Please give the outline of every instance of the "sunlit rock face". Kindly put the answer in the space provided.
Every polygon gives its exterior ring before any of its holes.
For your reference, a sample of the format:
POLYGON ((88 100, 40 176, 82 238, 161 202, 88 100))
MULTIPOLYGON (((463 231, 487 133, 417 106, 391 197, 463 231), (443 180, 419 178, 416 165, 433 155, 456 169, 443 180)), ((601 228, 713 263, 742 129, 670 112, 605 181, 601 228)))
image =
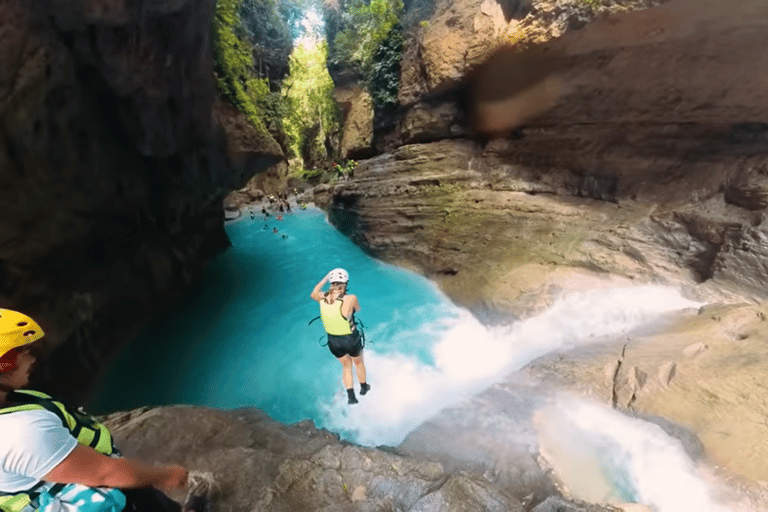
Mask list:
MULTIPOLYGON (((533 24, 500 15, 507 28, 466 21, 495 19, 479 5, 461 11, 454 3, 450 23, 442 21, 448 11, 438 5, 428 22, 406 45, 401 93, 404 112, 385 154, 360 164, 353 181, 318 191, 318 199, 358 229, 353 235, 374 254, 415 267, 435 278, 461 302, 474 307, 518 311, 510 298, 528 293, 520 278, 538 268, 534 283, 562 267, 634 280, 674 280, 696 284, 698 288, 764 299, 768 275, 764 270, 765 151, 768 145, 768 86, 764 79, 768 63, 762 50, 768 38, 765 4, 751 0, 727 7, 710 0, 674 0, 646 10, 608 14, 588 24, 563 24, 550 15, 563 37, 551 41, 539 52, 546 57, 496 59, 495 67, 475 76, 472 70, 482 69, 482 56, 470 58, 477 41, 496 42, 515 23, 533 24), (556 89, 548 89, 535 116, 515 117, 520 110, 504 110, 517 98, 530 94, 538 82, 530 68, 546 64, 542 77, 558 81, 556 89), (471 109, 461 103, 460 94, 483 104, 487 112, 507 114, 509 124, 472 140, 471 109), (467 59, 463 65, 448 63, 451 53, 439 50, 446 39, 426 36, 449 24, 464 35, 467 59), (473 98, 473 76, 499 82, 473 98), (450 71, 438 73, 415 72, 411 81, 406 70, 420 66, 450 71), (462 93, 451 93, 450 84, 465 77, 462 93), (444 58, 444 66, 429 64, 429 54, 444 58), (530 86, 515 77, 531 75, 530 86), (407 54, 415 46, 418 55, 407 54)), ((533 2, 534 15, 546 21, 546 2, 533 2)))
POLYGON ((25 2, 13 0, 0 4, 0 192, 3 211, 0 235, 2 250, 0 304, 29 312, 42 323, 55 361, 41 378, 44 387, 57 387, 57 394, 77 396, 105 356, 123 341, 134 335, 151 316, 159 314, 158 305, 181 294, 208 258, 227 246, 221 203, 226 191, 243 185, 246 175, 279 159, 273 150, 233 145, 234 159, 228 154, 228 140, 211 116, 214 92, 209 34, 214 1, 121 1, 25 2))
MULTIPOLYGON (((483 15, 482 5, 446 18, 438 5, 422 30, 406 43, 400 113, 377 156, 359 163, 352 181, 317 187, 314 198, 328 208, 330 220, 372 254, 429 275, 456 301, 490 323, 534 315, 549 306, 562 291, 658 282, 684 288, 686 295, 704 303, 724 302, 723 315, 702 311, 696 320, 671 323, 652 339, 613 339, 600 352, 576 353, 562 351, 529 366, 528 374, 611 405, 671 419, 696 432, 712 460, 751 480, 766 480, 765 454, 754 448, 753 416, 764 411, 766 358, 757 335, 766 316, 761 308, 742 314, 737 304, 768 299, 766 192, 768 136, 768 56, 768 4, 762 1, 672 0, 646 10, 582 17, 580 8, 570 10, 565 24, 556 11, 570 2, 532 2, 532 17, 506 21, 532 27, 537 37, 521 40, 520 47, 555 35, 530 58, 507 56, 475 61, 475 41, 462 42, 468 65, 446 60, 438 66, 428 59, 452 56, 426 35, 448 21, 468 38, 474 37, 468 20, 483 15), (721 317, 748 316, 745 326, 723 333, 721 317)), ((478 24, 477 37, 491 42, 491 35, 478 24)))
POLYGON ((374 153, 372 145, 373 139, 373 109, 371 97, 366 88, 356 81, 335 86, 333 95, 334 99, 341 109, 343 123, 342 130, 342 137, 340 142, 339 155, 344 159, 352 159, 370 157, 374 153))

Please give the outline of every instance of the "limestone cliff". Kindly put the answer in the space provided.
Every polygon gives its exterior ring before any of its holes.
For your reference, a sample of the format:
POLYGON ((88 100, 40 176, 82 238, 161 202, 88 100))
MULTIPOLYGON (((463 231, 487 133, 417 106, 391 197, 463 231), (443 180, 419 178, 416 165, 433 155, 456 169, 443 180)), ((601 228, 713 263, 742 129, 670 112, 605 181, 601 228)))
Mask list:
POLYGON ((40 385, 77 399, 104 359, 186 289, 207 259, 229 245, 223 227, 222 198, 230 189, 240 187, 251 174, 280 160, 279 148, 245 146, 234 140, 230 143, 212 115, 214 92, 209 37, 213 0, 107 2, 98 0, 64 2, 7 0, 0 3, 0 157, 3 221, 0 227, 0 305, 20 309, 36 317, 46 330, 50 364, 44 364, 40 385))
MULTIPOLYGON (((727 8, 709 0, 674 0, 651 9, 606 15, 587 25, 577 24, 545 47, 555 57, 546 63, 559 84, 557 92, 548 93, 548 111, 519 125, 512 135, 490 141, 469 137, 468 111, 450 85, 472 75, 483 56, 470 57, 478 46, 473 37, 488 42, 509 35, 512 23, 542 28, 528 18, 503 25, 504 16, 484 4, 462 10, 437 7, 424 32, 411 38, 403 58, 401 97, 403 111, 398 130, 387 138, 391 152, 360 163, 354 182, 318 189, 317 200, 330 208, 338 222, 374 254, 412 266, 435 278, 464 305, 510 311, 509 299, 495 299, 484 283, 515 282, 513 295, 526 295, 521 278, 535 268, 544 277, 555 265, 643 280, 680 280, 765 299, 763 197, 766 141, 765 58, 760 49, 765 44, 765 9, 760 1, 745 1, 727 8), (464 33, 462 59, 443 49, 448 37, 427 37, 449 29, 464 33), (436 98, 432 93, 444 89, 448 92, 436 98)), ((510 70, 496 69, 502 83, 529 73, 538 60, 507 59, 510 70)), ((512 83, 505 99, 503 86, 497 87, 496 105, 519 96, 535 102, 523 85, 512 83)), ((543 10, 547 2, 534 2, 533 9, 543 10)))
POLYGON ((642 10, 618 12, 615 5, 597 13, 583 2, 531 1, 528 16, 518 20, 503 13, 502 2, 437 2, 432 14, 407 40, 401 72, 400 110, 392 131, 376 142, 380 155, 358 163, 353 180, 317 187, 314 200, 326 207, 333 222, 370 253, 432 277, 452 299, 490 323, 535 314, 565 290, 643 283, 673 284, 703 302, 728 304, 703 309, 696 319, 683 318, 633 343, 618 338, 586 353, 563 350, 528 366, 527 374, 621 408, 669 418, 699 434, 712 461, 754 481, 768 477, 764 445, 753 442, 764 425, 754 418, 766 412, 765 375, 768 359, 762 351, 763 307, 738 305, 743 302, 764 303, 768 297, 766 195, 768 160, 768 61, 763 50, 768 42, 768 4, 762 1, 673 0, 642 10), (496 54, 491 47, 499 38, 513 44, 496 54), (478 128, 477 116, 492 121, 478 128))

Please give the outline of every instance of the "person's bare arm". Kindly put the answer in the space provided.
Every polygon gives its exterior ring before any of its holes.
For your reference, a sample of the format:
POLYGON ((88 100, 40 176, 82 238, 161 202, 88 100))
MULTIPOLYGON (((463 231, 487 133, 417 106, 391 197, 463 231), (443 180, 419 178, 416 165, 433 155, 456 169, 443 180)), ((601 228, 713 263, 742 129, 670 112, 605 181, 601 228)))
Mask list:
POLYGON ((324 294, 321 289, 325 283, 329 281, 328 274, 322 280, 317 283, 311 293, 311 297, 313 300, 320 301, 324 298, 324 294))
POLYGON ((361 310, 360 305, 358 300, 356 296, 351 294, 345 296, 343 300, 342 311, 343 316, 349 319, 352 314, 361 310))
POLYGON ((60 483, 77 483, 88 486, 95 487, 128 488, 155 487, 169 489, 182 488, 187 484, 188 470, 178 466, 171 466, 153 467, 134 459, 118 458, 111 458, 99 453, 87 446, 79 444, 65 459, 41 479, 45 481, 60 483))

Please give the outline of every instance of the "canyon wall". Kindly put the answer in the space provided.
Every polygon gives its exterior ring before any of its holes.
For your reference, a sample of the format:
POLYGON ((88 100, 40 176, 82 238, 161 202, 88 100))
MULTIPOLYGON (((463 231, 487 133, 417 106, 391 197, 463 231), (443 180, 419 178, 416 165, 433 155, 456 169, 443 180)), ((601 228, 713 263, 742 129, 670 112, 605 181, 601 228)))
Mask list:
POLYGON ((208 259, 229 245, 223 226, 222 199, 229 190, 241 187, 248 177, 283 159, 275 141, 248 140, 239 129, 236 137, 227 137, 220 125, 237 124, 240 114, 224 108, 213 109, 215 97, 209 36, 215 1, 207 0, 110 2, 95 0, 67 2, 6 0, 0 3, 0 174, 3 215, 0 225, 0 305, 22 310, 39 320, 46 332, 47 365, 43 363, 38 385, 77 400, 107 357, 184 292, 208 259))
MULTIPOLYGON (((540 312, 566 291, 652 283, 674 286, 706 306, 675 318, 651 332, 616 336, 595 348, 559 350, 526 366, 520 374, 545 390, 549 385, 633 413, 663 417, 699 435, 710 463, 754 482, 768 477, 764 445, 753 442, 765 426, 750 417, 765 415, 765 378, 768 359, 763 352, 764 301, 768 298, 768 224, 768 81, 768 4, 762 1, 671 0, 660 4, 601 2, 597 12, 582 1, 533 1, 524 6, 531 16, 516 18, 503 10, 512 4, 468 0, 464 2, 437 2, 429 18, 408 34, 401 71, 400 108, 391 131, 377 134, 378 156, 359 162, 353 179, 316 187, 314 196, 336 226, 373 255, 431 277, 450 297, 488 323, 505 323, 540 312)), ((427 424, 421 431, 435 435, 427 424)))
POLYGON ((768 64, 763 50, 768 36, 768 12, 762 2, 749 0, 726 6, 710 0, 674 0, 642 11, 595 13, 578 2, 532 2, 533 15, 518 21, 492 2, 438 3, 429 21, 410 33, 403 58, 400 113, 394 132, 382 134, 376 143, 387 152, 359 164, 353 181, 318 188, 315 200, 328 207, 336 224, 374 255, 412 267, 436 280, 455 300, 477 311, 523 312, 544 291, 570 279, 613 277, 638 282, 684 282, 704 296, 766 297, 764 209, 767 205, 768 87, 764 79, 768 64), (493 50, 512 43, 512 50, 493 50))

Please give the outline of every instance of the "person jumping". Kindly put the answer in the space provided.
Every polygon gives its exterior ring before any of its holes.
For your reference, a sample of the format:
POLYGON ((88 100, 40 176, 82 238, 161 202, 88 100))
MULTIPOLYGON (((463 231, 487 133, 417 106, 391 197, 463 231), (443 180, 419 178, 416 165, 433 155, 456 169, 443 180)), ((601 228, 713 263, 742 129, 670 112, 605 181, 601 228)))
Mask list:
POLYGON ((370 385, 366 381, 366 371, 363 358, 363 344, 361 335, 355 325, 354 314, 361 309, 357 296, 346 293, 350 275, 343 268, 338 268, 331 271, 319 282, 315 286, 311 294, 311 298, 319 303, 321 319, 328 337, 328 346, 331 352, 342 364, 342 380, 347 391, 349 404, 359 403, 355 396, 352 366, 355 366, 358 380, 360 384, 360 394, 365 395, 370 389, 370 385), (322 288, 327 282, 331 282, 327 292, 322 292, 322 288))

